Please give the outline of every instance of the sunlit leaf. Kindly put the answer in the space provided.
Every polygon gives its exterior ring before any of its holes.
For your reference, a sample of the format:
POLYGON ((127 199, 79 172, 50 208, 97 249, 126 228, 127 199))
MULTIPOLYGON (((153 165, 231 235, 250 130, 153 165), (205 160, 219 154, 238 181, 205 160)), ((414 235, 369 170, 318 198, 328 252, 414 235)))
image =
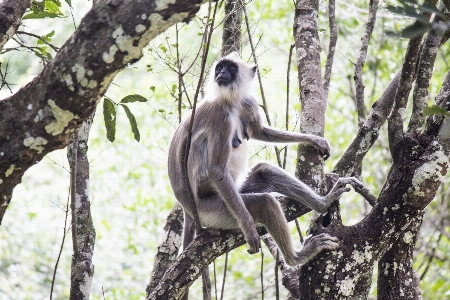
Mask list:
POLYGON ((125 103, 142 102, 147 102, 147 99, 144 97, 140 95, 136 94, 132 95, 128 95, 121 100, 120 103, 125 103))
POLYGON ((47 11, 41 11, 43 12, 32 13, 28 14, 23 17, 23 19, 36 19, 53 18, 57 18, 62 16, 61 14, 49 12, 47 11))
POLYGON ((132 131, 134 135, 135 140, 139 142, 140 140, 140 134, 138 129, 137 124, 135 117, 130 110, 126 105, 121 104, 121 106, 125 111, 130 123, 132 131))
POLYGON ((109 141, 113 142, 115 140, 116 124, 116 111, 114 103, 109 98, 105 97, 104 96, 103 108, 103 112, 105 125, 107 133, 107 137, 109 141))

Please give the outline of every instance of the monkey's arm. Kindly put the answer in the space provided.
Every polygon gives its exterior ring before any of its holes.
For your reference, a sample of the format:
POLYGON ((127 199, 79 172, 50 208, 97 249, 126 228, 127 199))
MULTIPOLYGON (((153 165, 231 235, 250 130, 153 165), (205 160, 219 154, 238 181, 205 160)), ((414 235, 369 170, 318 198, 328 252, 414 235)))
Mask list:
POLYGON ((330 147, 327 141, 323 138, 315 135, 309 134, 305 134, 280 130, 274 128, 262 126, 257 126, 253 131, 252 138, 262 141, 274 143, 308 143, 318 150, 322 156, 327 157, 330 155, 330 147))

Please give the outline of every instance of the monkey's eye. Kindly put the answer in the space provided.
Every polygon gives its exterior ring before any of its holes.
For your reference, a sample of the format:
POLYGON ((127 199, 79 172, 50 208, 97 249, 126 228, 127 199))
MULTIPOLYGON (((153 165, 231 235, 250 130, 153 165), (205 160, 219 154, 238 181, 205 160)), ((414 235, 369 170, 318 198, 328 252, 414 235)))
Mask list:
POLYGON ((237 68, 236 66, 232 65, 230 65, 229 69, 230 67, 230 71, 235 72, 237 68))
POLYGON ((218 64, 216 67, 216 71, 221 71, 223 67, 222 64, 218 64))

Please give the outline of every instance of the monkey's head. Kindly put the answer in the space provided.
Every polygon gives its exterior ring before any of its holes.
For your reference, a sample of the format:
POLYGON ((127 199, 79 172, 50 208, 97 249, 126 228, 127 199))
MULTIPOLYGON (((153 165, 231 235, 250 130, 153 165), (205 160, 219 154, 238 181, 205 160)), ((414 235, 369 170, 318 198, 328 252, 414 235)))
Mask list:
POLYGON ((231 101, 237 99, 250 95, 252 87, 252 82, 255 76, 256 69, 256 65, 251 65, 243 61, 239 56, 237 52, 233 52, 228 55, 221 58, 215 63, 213 65, 210 72, 210 77, 207 89, 208 95, 215 98, 224 98, 231 101))

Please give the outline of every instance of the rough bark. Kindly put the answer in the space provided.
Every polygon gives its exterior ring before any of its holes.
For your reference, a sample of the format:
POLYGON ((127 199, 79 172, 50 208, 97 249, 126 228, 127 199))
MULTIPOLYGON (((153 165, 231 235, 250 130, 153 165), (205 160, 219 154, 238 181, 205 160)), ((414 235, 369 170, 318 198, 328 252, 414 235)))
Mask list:
POLYGON ((413 267, 413 254, 418 232, 422 223, 423 211, 411 222, 411 226, 404 232, 378 262, 378 271, 377 298, 381 300, 388 299, 413 299, 417 300, 422 299, 420 288, 420 281, 413 267))
POLYGON ((418 72, 414 90, 413 93, 413 111, 408 126, 408 132, 420 132, 424 123, 425 118, 422 110, 427 106, 429 85, 433 71, 435 61, 441 41, 444 35, 444 31, 440 17, 436 16, 433 25, 436 25, 430 31, 427 36, 423 46, 418 67, 418 72))
POLYGON ((181 205, 177 203, 173 208, 166 221, 164 228, 165 234, 158 248, 154 261, 152 273, 150 281, 146 289, 147 295, 148 297, 156 287, 163 277, 166 271, 175 260, 177 258, 181 244, 183 229, 183 211, 181 205))
POLYGON ((177 22, 187 22, 193 17, 205 0, 190 1, 186 0, 160 1, 133 1, 111 0, 99 2, 83 19, 74 35, 66 42, 52 61, 48 63, 40 74, 14 95, 0 102, 0 223, 11 198, 13 189, 20 182, 24 172, 51 151, 65 147, 69 142, 70 137, 93 112, 98 102, 117 73, 127 65, 141 59, 143 47, 156 36, 177 22))
POLYGON ((92 115, 88 120, 84 121, 79 131, 74 133, 68 146, 68 157, 71 173, 71 201, 72 223, 73 257, 72 255, 70 299, 72 300, 89 299, 94 271, 94 266, 92 262, 96 235, 91 215, 89 193, 89 163, 87 155, 88 146, 87 146, 89 134, 93 118, 92 115))
POLYGON ((225 0, 225 18, 223 26, 222 43, 222 57, 234 51, 241 52, 241 29, 242 17, 243 13, 241 0, 225 0))
POLYGON ((314 260, 302 266, 299 299, 311 299, 311 294, 318 298, 333 299, 343 299, 366 298, 368 291, 367 279, 372 272, 373 265, 389 248, 419 215, 432 200, 449 167, 448 148, 444 142, 423 137, 408 137, 403 141, 404 153, 411 154, 402 158, 398 163, 394 163, 390 171, 385 185, 374 208, 366 218, 356 225, 347 227, 333 223, 323 230, 342 240, 342 248, 336 251, 322 253, 314 260))
MULTIPOLYGON (((318 31, 318 0, 301 0, 296 3, 294 25, 294 36, 296 51, 297 64, 298 68, 301 106, 302 110, 300 118, 300 131, 303 133, 313 134, 323 136, 324 134, 326 102, 322 82, 320 66, 320 53, 321 49, 318 31)), ((324 177, 323 166, 323 158, 318 155, 311 147, 302 145, 298 147, 297 157, 296 176, 318 191, 323 190, 322 182, 324 177)))
POLYGON ((21 22, 21 20, 26 10, 31 4, 31 0, 4 0, 0 5, 0 52, 6 43, 15 33, 21 22))

